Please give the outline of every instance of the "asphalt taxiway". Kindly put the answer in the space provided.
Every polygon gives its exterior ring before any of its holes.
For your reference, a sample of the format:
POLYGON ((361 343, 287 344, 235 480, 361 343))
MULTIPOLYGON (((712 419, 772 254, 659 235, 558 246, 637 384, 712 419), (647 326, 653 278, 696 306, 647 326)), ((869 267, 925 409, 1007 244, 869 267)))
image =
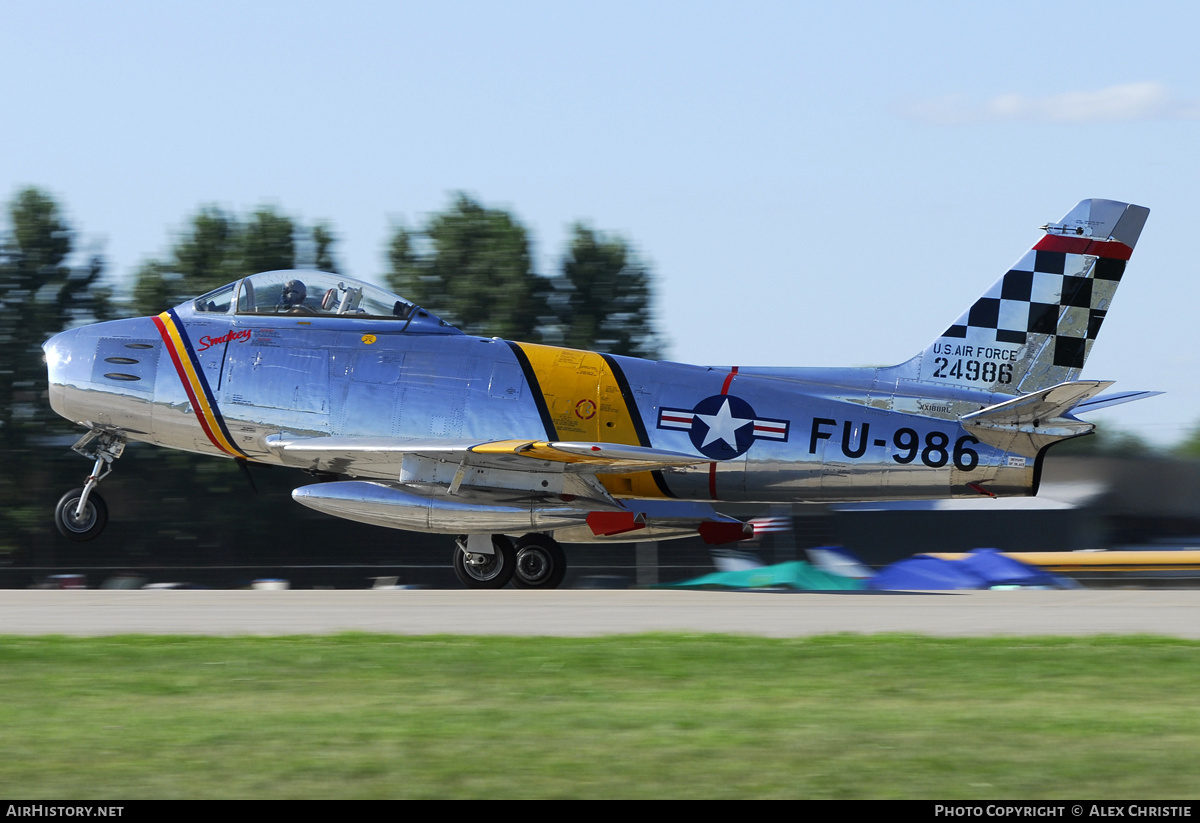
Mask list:
POLYGON ((785 637, 840 633, 894 632, 941 636, 1152 634, 1200 640, 1200 590, 1146 590, 970 591, 936 593, 793 593, 638 590, 624 591, 529 591, 369 590, 213 591, 0 590, 0 634, 92 636, 121 634, 258 635, 322 634, 351 631, 412 635, 592 636, 649 632, 714 633, 785 637))

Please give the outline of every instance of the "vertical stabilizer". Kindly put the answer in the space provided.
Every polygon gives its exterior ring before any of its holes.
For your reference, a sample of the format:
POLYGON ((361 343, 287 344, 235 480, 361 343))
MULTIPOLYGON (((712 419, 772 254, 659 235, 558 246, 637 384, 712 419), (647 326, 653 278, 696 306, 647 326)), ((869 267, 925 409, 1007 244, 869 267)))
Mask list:
POLYGON ((1008 271, 915 359, 904 365, 920 382, 977 388, 1019 396, 1077 379, 1097 336, 1148 215, 1148 208, 1109 200, 1083 200, 1060 221, 1042 227, 1046 234, 1008 271))

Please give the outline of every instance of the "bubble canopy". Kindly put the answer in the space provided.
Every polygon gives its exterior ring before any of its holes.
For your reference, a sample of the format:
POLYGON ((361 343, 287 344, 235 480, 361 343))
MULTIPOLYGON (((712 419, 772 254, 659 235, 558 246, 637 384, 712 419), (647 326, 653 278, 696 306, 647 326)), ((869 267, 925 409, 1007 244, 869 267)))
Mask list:
POLYGON ((256 274, 214 290, 189 302, 196 313, 215 314, 312 316, 333 319, 387 321, 402 323, 411 331, 440 329, 444 333, 453 333, 455 329, 404 298, 378 287, 340 275, 326 272, 301 270, 281 270, 256 274))

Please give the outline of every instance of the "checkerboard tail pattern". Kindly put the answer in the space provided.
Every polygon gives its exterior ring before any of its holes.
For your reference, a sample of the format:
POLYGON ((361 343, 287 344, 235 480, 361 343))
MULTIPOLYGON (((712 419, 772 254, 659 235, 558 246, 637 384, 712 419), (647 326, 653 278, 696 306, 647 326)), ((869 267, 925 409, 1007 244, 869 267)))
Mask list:
POLYGON ((1083 200, 1060 221, 1044 226, 1045 235, 919 356, 919 380, 932 383, 967 386, 1018 395, 1077 379, 1105 319, 1149 211, 1143 207, 1106 200, 1083 200))

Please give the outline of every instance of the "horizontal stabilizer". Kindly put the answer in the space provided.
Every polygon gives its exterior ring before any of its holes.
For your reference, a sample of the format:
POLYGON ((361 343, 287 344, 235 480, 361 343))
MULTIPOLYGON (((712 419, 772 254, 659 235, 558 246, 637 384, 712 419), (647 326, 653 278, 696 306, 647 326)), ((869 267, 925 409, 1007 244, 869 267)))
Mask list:
POLYGON ((960 423, 981 441, 1005 450, 1034 455, 1053 442, 1090 433, 1095 425, 1077 419, 1070 414, 1078 406, 1112 385, 1112 381, 1076 381, 1057 385, 994 405, 963 416, 960 423))
POLYGON ((1073 409, 1075 413, 1084 413, 1164 394, 1158 391, 1128 391, 1095 397, 1081 403, 1073 409))

